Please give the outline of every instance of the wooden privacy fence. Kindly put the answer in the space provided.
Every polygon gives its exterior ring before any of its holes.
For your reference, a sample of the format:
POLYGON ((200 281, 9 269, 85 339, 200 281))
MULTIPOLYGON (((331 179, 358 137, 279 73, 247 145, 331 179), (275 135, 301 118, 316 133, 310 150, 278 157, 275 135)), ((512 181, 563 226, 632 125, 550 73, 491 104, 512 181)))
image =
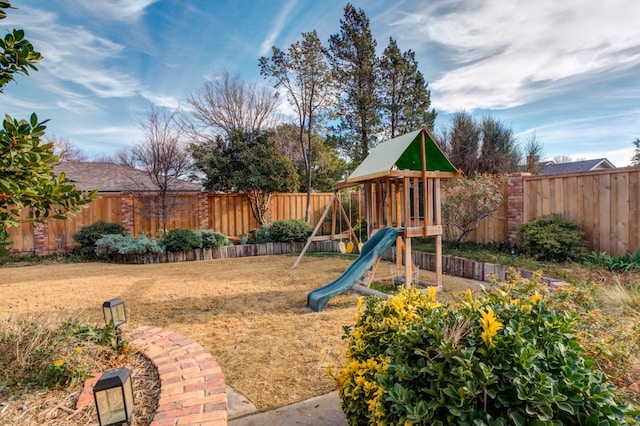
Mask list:
POLYGON ((632 252, 640 247, 640 199, 639 195, 640 167, 628 167, 567 174, 531 176, 527 173, 509 175, 509 185, 503 190, 504 200, 498 211, 492 217, 484 219, 476 232, 472 233, 470 240, 483 243, 508 241, 515 228, 519 225, 540 216, 556 213, 577 221, 586 233, 586 239, 592 251, 623 255, 627 250, 632 252))
MULTIPOLYGON (((155 237, 162 229, 162 222, 158 215, 153 213, 156 209, 152 208, 153 199, 127 194, 100 193, 101 198, 92 202, 88 207, 79 211, 65 220, 51 220, 43 225, 24 223, 17 227, 9 228, 13 253, 33 253, 42 254, 67 251, 76 246, 73 235, 83 227, 101 220, 106 222, 122 224, 133 235, 138 235, 143 232, 155 237)), ((252 216, 247 198, 242 194, 226 194, 186 193, 171 195, 167 226, 168 230, 180 228, 195 229, 210 229, 235 237, 258 228, 258 224, 252 216)), ((270 220, 304 219, 306 208, 306 193, 287 193, 273 195, 270 214, 270 220)), ((333 193, 311 193, 311 223, 315 224, 333 193)))
MULTIPOLYGON (((505 200, 494 215, 481 221, 479 228, 469 236, 471 241, 482 243, 500 243, 508 241, 518 225, 542 215, 557 213, 577 221, 585 231, 590 248, 595 251, 619 254, 640 248, 640 200, 638 187, 640 180, 640 166, 569 174, 534 176, 525 173, 511 174, 503 191, 505 200)), ((47 253, 67 250, 76 245, 71 236, 83 227, 99 220, 124 224, 134 236, 144 232, 154 235, 161 229, 161 222, 156 216, 143 214, 144 200, 137 199, 130 194, 101 194, 101 198, 65 221, 53 220, 43 227, 25 223, 18 227, 9 229, 14 252, 47 253)), ((175 197, 175 208, 168 217, 168 229, 183 228, 211 229, 234 237, 255 229, 259 226, 252 216, 246 196, 239 194, 201 194, 180 194, 175 197)), ((276 194, 272 200, 270 220, 305 219, 306 193, 276 194)), ((329 193, 313 193, 311 200, 311 225, 316 223, 333 194, 329 193)), ((350 200, 355 211, 362 209, 362 192, 351 192, 350 200)))
POLYGON ((639 248, 640 202, 638 187, 640 180, 640 167, 627 167, 629 168, 608 169, 583 173, 524 177, 524 220, 527 221, 542 215, 557 213, 577 221, 586 232, 588 242, 593 250, 613 254, 624 254, 627 250, 632 251, 639 248))

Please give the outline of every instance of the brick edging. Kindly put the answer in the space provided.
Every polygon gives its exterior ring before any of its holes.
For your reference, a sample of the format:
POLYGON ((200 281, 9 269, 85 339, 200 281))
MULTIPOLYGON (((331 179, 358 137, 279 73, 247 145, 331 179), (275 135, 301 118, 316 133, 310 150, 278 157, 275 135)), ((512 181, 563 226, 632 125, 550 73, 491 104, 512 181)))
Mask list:
POLYGON ((151 326, 144 326, 134 330, 127 336, 129 343, 136 346, 152 363, 157 368, 161 387, 157 410, 150 426, 200 425, 218 426, 227 425, 227 395, 223 374, 213 357, 201 346, 187 337, 171 331, 151 326))

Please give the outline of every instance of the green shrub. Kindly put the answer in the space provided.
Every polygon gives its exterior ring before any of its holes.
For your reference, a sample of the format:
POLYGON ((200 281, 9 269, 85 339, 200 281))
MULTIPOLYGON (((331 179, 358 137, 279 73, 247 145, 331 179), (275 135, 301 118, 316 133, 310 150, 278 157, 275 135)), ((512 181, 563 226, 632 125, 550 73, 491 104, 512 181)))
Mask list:
POLYGON ((304 242, 311 234, 313 230, 311 225, 304 221, 296 219, 276 221, 256 231, 256 243, 277 242, 304 242))
POLYGON ((629 250, 623 255, 610 255, 604 252, 598 253, 592 252, 585 256, 584 261, 585 264, 605 268, 614 272, 623 272, 640 271, 640 249, 636 249, 632 254, 629 250))
POLYGON ((115 254, 127 255, 132 254, 141 255, 149 253, 162 253, 164 250, 163 246, 155 239, 146 237, 145 235, 141 235, 136 238, 129 235, 112 234, 108 234, 99 239, 96 243, 95 254, 101 258, 110 258, 115 254))
POLYGON ((103 221, 99 221, 82 228, 78 232, 73 235, 73 239, 80 244, 79 251, 84 255, 91 257, 95 256, 96 241, 105 235, 114 234, 127 235, 127 230, 119 224, 113 223, 108 223, 103 221))
POLYGON ((190 250, 201 247, 201 240, 197 232, 190 229, 175 229, 170 231, 162 240, 162 244, 167 252, 177 252, 190 250))
POLYGON ((626 424, 633 421, 614 398, 614 386, 607 381, 604 375, 593 370, 594 361, 586 356, 572 329, 573 316, 556 313, 550 309, 538 292, 527 298, 513 299, 506 293, 488 294, 474 300, 469 292, 454 304, 441 304, 436 301, 434 290, 428 296, 416 289, 407 289, 388 301, 371 298, 367 300, 365 309, 359 311, 354 327, 344 327, 348 343, 346 364, 339 373, 334 375, 342 401, 341 405, 350 425, 381 424, 482 425, 532 424, 549 425, 626 424))
POLYGON ((578 223, 572 220, 566 218, 558 214, 552 214, 539 217, 522 225, 518 230, 517 233, 521 241, 521 249, 524 253, 533 257, 539 260, 563 262, 569 260, 580 260, 586 255, 586 249, 585 234, 578 223))
POLYGON ((212 248, 225 246, 230 244, 227 236, 223 233, 217 232, 210 230, 200 230, 201 246, 203 248, 212 248))
POLYGON ((0 232, 0 264, 3 264, 8 258, 10 253, 11 245, 12 247, 12 242, 8 233, 8 232, 0 232))
POLYGON ((255 233, 255 239, 256 243, 263 243, 274 242, 271 238, 270 231, 270 227, 269 225, 265 225, 258 229, 255 233))

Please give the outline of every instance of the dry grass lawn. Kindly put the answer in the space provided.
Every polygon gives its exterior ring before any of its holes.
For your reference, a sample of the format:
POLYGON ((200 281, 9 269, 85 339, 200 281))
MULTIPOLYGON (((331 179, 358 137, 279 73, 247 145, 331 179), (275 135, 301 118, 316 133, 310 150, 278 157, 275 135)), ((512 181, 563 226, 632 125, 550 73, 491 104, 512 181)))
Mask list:
MULTIPOLYGON (((153 265, 125 265, 94 263, 40 265, 0 269, 0 318, 52 311, 76 313, 80 307, 89 321, 102 323, 101 302, 114 297, 122 297, 126 303, 129 320, 128 328, 144 325, 163 327, 188 336, 210 351, 221 367, 227 383, 249 398, 262 411, 332 391, 335 387, 327 372, 327 367, 338 369, 344 361, 345 343, 342 339, 342 326, 352 324, 356 311, 357 294, 345 294, 332 299, 323 312, 313 313, 305 307, 308 292, 332 280, 345 270, 351 260, 337 257, 323 258, 306 256, 296 270, 291 270, 295 256, 265 256, 258 257, 153 265)), ((447 277, 444 284, 445 290, 461 290, 473 285, 465 280, 447 277)))

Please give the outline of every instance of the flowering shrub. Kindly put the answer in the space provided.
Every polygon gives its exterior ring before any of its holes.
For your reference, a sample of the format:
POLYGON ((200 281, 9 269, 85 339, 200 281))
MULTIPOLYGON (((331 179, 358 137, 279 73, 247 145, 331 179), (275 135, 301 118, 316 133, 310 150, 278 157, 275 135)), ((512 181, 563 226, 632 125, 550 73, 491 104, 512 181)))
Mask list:
POLYGON ((543 425, 630 424, 634 421, 614 399, 614 388, 602 374, 593 370, 593 360, 587 358, 571 326, 576 316, 560 314, 550 309, 544 295, 534 290, 525 297, 514 298, 502 289, 475 299, 468 293, 454 304, 441 304, 436 301, 434 288, 426 295, 416 289, 407 289, 387 302, 371 297, 364 308, 360 307, 355 326, 345 328, 348 344, 346 366, 334 376, 342 402, 342 407, 350 424, 505 425, 539 424, 543 425))

